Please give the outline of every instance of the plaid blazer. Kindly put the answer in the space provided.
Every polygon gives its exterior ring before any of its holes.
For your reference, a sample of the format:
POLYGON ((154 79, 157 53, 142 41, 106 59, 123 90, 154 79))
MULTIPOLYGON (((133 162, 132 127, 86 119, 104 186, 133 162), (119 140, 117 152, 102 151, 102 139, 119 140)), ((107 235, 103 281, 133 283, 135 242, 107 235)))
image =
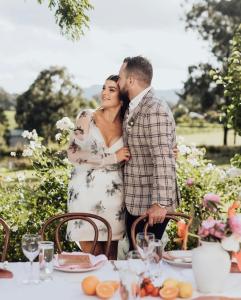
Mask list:
POLYGON ((131 155, 131 159, 125 163, 124 170, 124 198, 126 207, 130 214, 138 216, 143 214, 153 203, 157 202, 164 206, 175 209, 179 203, 180 195, 177 186, 175 160, 172 149, 176 143, 175 128, 175 122, 172 114, 166 103, 156 97, 152 88, 143 98, 128 121, 127 115, 125 116, 123 124, 123 133, 124 145, 129 148, 131 155))

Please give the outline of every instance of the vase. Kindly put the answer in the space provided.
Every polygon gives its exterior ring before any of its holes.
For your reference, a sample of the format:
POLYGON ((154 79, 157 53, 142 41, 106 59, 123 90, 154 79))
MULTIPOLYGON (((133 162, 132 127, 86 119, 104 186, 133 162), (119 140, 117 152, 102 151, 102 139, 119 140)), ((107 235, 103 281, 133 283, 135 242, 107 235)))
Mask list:
POLYGON ((219 242, 206 242, 202 241, 200 246, 194 249, 192 253, 192 266, 198 290, 203 293, 210 293, 221 292, 225 286, 225 282, 229 274, 231 265, 231 261, 228 252, 224 250, 219 242))

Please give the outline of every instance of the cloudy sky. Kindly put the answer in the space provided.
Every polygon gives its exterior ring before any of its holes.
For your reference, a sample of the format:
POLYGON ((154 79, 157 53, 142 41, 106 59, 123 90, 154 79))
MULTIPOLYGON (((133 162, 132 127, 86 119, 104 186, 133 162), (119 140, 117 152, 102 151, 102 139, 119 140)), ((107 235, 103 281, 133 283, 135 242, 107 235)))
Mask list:
POLYGON ((182 87, 182 82, 187 78, 187 67, 192 64, 196 64, 202 61, 206 62, 212 59, 209 53, 207 44, 198 38, 197 34, 184 31, 184 22, 180 20, 184 11, 181 4, 184 0, 92 0, 95 9, 89 13, 91 20, 89 28, 79 42, 73 42, 60 35, 59 30, 54 21, 54 17, 45 5, 39 5, 36 0, 1 0, 0 6, 0 86, 10 92, 20 93, 27 89, 41 70, 52 65, 66 66, 70 73, 74 75, 76 82, 82 87, 88 87, 95 84, 102 84, 104 79, 110 74, 117 73, 124 57, 142 54, 150 59, 154 68, 153 86, 158 89, 176 89, 182 87))

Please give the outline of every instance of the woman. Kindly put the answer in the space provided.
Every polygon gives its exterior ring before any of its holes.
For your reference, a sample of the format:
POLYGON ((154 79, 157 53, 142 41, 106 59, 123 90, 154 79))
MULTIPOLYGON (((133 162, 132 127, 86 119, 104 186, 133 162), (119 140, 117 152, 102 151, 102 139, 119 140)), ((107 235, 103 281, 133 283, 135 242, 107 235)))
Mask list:
MULTIPOLYGON (((77 117, 76 122, 76 128, 71 138, 70 145, 68 151, 68 157, 74 166, 69 185, 68 196, 68 212, 86 212, 99 215, 104 218, 110 223, 112 230, 112 240, 110 254, 110 259, 116 259, 118 240, 122 238, 125 231, 124 218, 124 209, 122 187, 123 182, 120 162, 126 161, 130 158, 130 154, 127 148, 123 147, 122 132, 122 121, 128 102, 120 99, 118 84, 118 76, 112 75, 106 79, 101 95, 101 108, 94 110, 87 109, 82 111, 77 117)), ((84 252, 90 252, 94 235, 92 227, 86 222, 79 220, 68 222, 67 234, 68 238, 73 241, 80 241, 80 246, 84 252)), ((103 252, 104 242, 107 238, 105 225, 99 225, 99 240, 96 250, 96 254, 103 252)))

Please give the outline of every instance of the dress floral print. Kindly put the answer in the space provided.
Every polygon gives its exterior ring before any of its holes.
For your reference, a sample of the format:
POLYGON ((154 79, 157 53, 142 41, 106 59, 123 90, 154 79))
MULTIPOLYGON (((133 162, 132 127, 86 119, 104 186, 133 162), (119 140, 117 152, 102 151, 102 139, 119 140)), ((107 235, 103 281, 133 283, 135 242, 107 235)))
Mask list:
MULTIPOLYGON (((68 212, 86 212, 96 214, 106 219, 110 224, 112 228, 112 239, 117 240, 121 239, 125 231, 124 222, 123 185, 121 167, 117 162, 115 152, 123 147, 123 142, 122 137, 109 147, 106 146, 102 135, 99 129, 95 124, 93 117, 94 110, 83 110, 78 116, 76 122, 76 127, 71 137, 68 152, 68 157, 74 166, 71 175, 68 191, 68 212)), ((68 221, 67 234, 68 239, 75 241, 89 241, 93 240, 94 234, 94 230, 86 221, 68 221)), ((97 221, 96 223, 99 229, 99 241, 105 241, 107 238, 107 231, 104 225, 97 221)))

